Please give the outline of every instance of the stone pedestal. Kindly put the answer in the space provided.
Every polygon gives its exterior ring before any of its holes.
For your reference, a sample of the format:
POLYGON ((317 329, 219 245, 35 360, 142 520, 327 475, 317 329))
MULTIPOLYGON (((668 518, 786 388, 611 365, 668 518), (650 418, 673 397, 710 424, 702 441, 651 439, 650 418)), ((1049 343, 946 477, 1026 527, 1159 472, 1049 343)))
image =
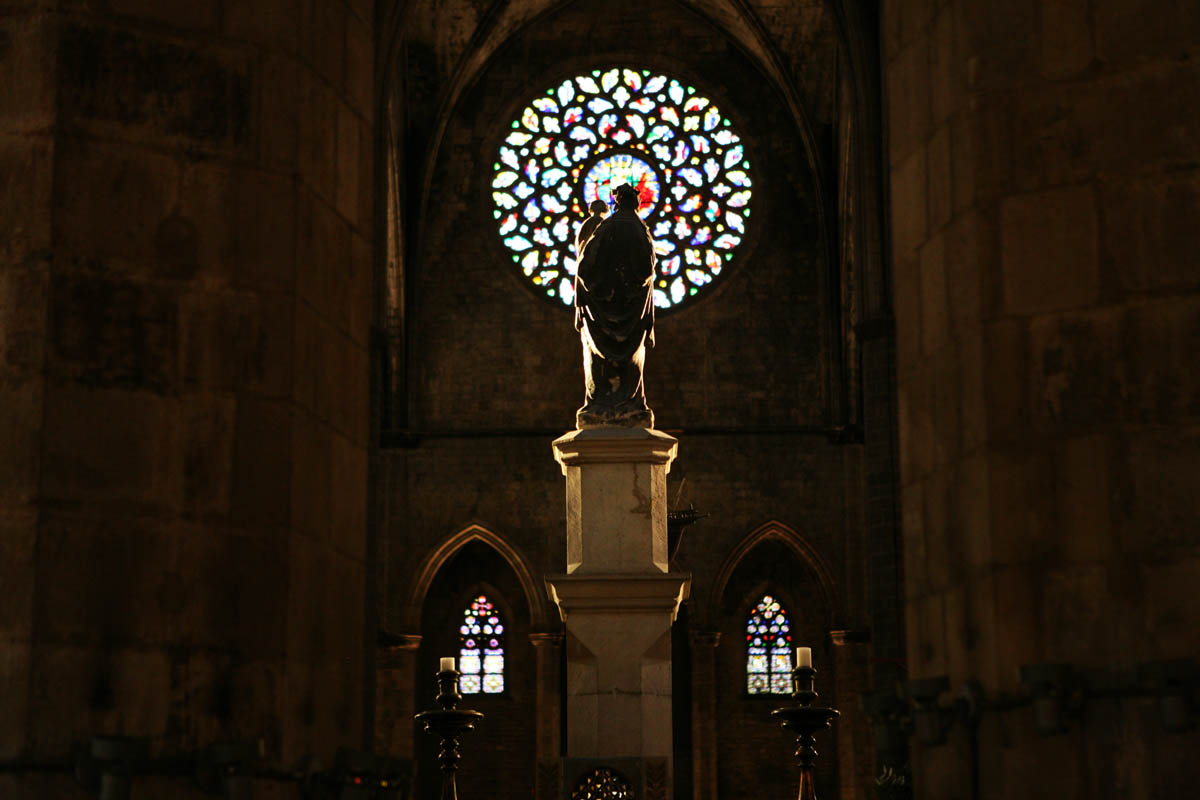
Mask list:
POLYGON ((655 575, 552 576, 547 580, 567 626, 567 754, 573 757, 670 757, 672 753, 671 708, 671 625, 691 579, 686 574, 662 573, 655 575))
POLYGON ((567 538, 567 574, 547 576, 547 583, 567 628, 567 754, 570 760, 638 759, 655 770, 669 763, 672 752, 671 709, 671 626, 690 585, 690 575, 668 571, 666 476, 678 448, 676 439, 652 429, 598 429, 573 431, 554 442, 555 455, 566 478, 567 538))
POLYGON ((643 428, 602 428, 572 431, 553 442, 555 456, 566 479, 567 574, 668 572, 666 476, 677 453, 677 440, 662 432, 643 428))

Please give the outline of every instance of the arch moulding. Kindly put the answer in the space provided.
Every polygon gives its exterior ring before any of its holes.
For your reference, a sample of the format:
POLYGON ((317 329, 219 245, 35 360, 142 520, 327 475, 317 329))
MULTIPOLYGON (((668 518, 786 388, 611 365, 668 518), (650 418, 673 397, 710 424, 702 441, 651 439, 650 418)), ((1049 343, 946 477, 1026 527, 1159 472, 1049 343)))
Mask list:
POLYGON ((401 616, 407 633, 420 631, 421 612, 428 592, 439 571, 461 548, 474 541, 482 542, 498 552, 515 574, 524 592, 530 613, 531 630, 546 631, 557 630, 557 615, 552 619, 548 613, 547 600, 528 565, 528 561, 516 546, 510 543, 502 536, 479 524, 471 524, 446 538, 426 556, 415 575, 401 616))
POLYGON ((744 558, 761 543, 772 540, 780 541, 789 548, 817 581, 821 596, 827 610, 827 623, 831 629, 837 627, 836 621, 840 613, 837 588, 831 570, 826 562, 807 540, 792 528, 777 520, 770 520, 749 533, 726 558, 718 571, 714 581, 708 603, 709 618, 716 621, 720 616, 720 606, 733 573, 744 558))

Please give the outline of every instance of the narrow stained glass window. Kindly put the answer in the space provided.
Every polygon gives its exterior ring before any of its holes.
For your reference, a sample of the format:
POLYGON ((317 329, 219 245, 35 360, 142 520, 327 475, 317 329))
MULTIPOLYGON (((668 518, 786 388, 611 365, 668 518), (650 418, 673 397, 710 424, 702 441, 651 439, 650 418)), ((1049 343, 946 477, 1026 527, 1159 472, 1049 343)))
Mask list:
POLYGON ((465 694, 481 693, 496 694, 504 692, 504 628, 499 612, 485 594, 480 594, 473 598, 471 605, 463 611, 463 620, 460 626, 459 670, 462 674, 460 681, 460 693, 465 694))
POLYGON ((514 265, 538 291, 569 308, 574 303, 575 235, 592 201, 611 203, 612 191, 624 182, 633 185, 639 196, 638 212, 653 236, 657 262, 652 299, 658 309, 669 310, 691 301, 730 268, 735 252, 750 228, 752 181, 746 147, 727 116, 710 99, 686 82, 646 69, 615 67, 569 78, 533 99, 516 119, 498 148, 490 188, 497 231, 514 265))
POLYGON ((793 649, 789 622, 786 612, 772 595, 768 594, 763 596, 748 618, 746 624, 747 659, 746 668, 748 694, 790 694, 792 690, 793 649))

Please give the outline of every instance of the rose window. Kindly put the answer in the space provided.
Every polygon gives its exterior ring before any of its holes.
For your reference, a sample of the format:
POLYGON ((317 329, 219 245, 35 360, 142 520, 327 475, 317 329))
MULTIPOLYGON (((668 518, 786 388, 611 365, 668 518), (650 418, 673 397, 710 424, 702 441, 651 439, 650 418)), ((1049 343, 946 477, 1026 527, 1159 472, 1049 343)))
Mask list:
POLYGON ((660 309, 672 309, 690 301, 729 269, 748 229, 752 181, 744 145, 727 117, 707 98, 680 81, 648 70, 614 68, 569 78, 528 104, 500 147, 492 181, 494 216, 503 242, 516 266, 538 291, 568 307, 574 302, 575 236, 590 204, 598 198, 612 206, 611 192, 625 182, 639 192, 639 214, 652 232, 657 260, 653 302, 660 309))

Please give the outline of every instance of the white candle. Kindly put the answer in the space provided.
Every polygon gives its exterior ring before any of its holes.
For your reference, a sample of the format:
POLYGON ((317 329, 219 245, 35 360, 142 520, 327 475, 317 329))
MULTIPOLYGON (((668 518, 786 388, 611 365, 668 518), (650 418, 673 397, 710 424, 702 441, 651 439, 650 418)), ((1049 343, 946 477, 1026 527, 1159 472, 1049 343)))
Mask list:
POLYGON ((442 657, 439 661, 439 671, 453 671, 455 668, 455 661, 454 657, 442 657))
POLYGON ((812 668, 812 651, 810 647, 798 647, 798 666, 802 668, 812 668))

